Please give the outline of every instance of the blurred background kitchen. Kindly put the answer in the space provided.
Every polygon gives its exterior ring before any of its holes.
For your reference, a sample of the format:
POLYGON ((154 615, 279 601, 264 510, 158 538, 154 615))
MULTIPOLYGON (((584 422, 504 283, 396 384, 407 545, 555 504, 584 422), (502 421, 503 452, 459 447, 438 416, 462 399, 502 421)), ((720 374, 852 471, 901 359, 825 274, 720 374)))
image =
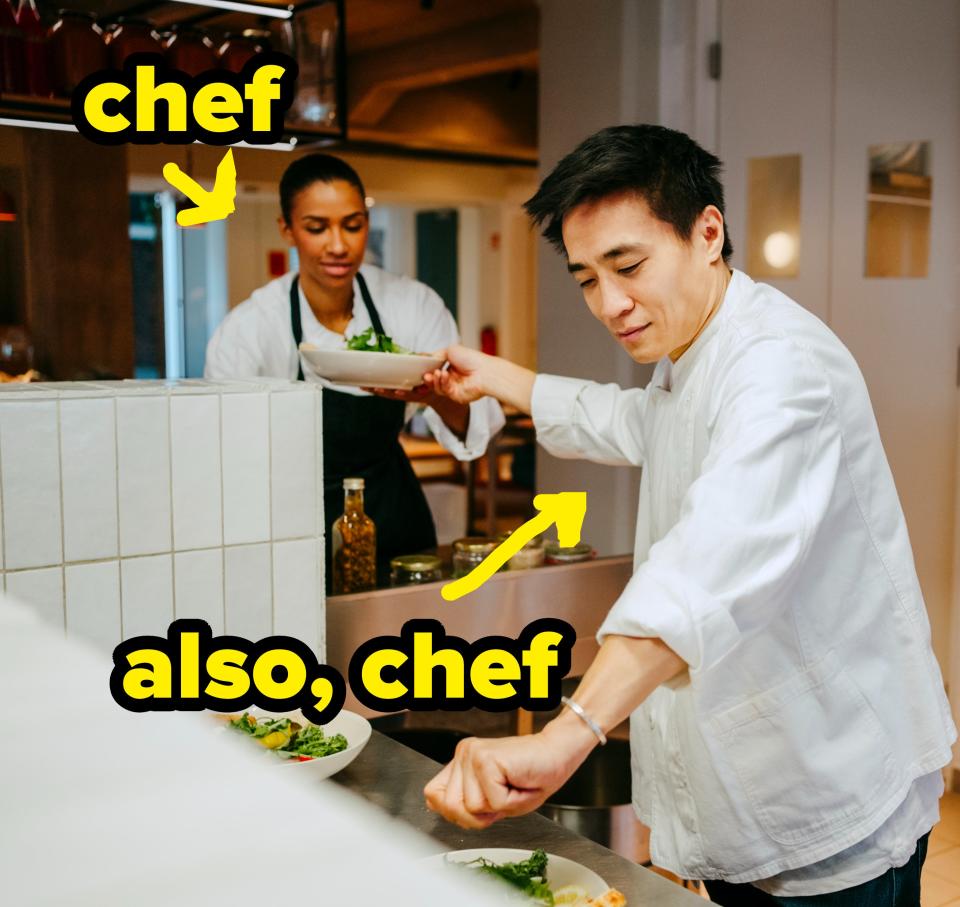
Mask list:
MULTIPOLYGON (((294 154, 322 148, 347 159, 365 179, 371 220, 369 261, 432 285, 455 315, 464 341, 537 369, 629 385, 645 382, 648 371, 616 352, 585 308, 560 258, 530 231, 520 207, 544 172, 589 132, 619 122, 657 122, 685 131, 723 159, 735 266, 780 288, 827 322, 854 354, 865 374, 909 525, 938 657, 951 689, 960 693, 960 534, 957 530, 958 385, 960 378, 960 7, 956 0, 672 0, 305 0, 289 5, 149 0, 75 0, 63 12, 40 0, 0 1, 0 372, 58 380, 201 377, 206 342, 224 314, 257 287, 297 265, 277 233, 277 181, 294 154), (69 124, 69 91, 83 75, 152 48, 186 71, 238 67, 267 46, 293 54, 301 67, 285 141, 269 148, 236 147, 237 210, 229 219, 186 230, 174 226, 180 199, 159 174, 168 160, 209 186, 223 152, 201 145, 100 147, 79 138, 69 124)), ((532 455, 530 423, 516 417, 480 463, 463 467, 412 423, 404 440, 435 513, 441 544, 471 532, 494 536, 527 519, 534 491, 590 490, 584 537, 600 556, 628 571, 639 480, 637 472, 532 455)))

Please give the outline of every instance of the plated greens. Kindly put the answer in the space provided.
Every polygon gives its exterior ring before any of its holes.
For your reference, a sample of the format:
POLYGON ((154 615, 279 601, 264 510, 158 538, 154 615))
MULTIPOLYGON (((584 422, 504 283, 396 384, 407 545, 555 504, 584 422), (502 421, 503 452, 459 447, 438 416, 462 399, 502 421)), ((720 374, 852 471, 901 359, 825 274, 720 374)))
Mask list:
POLYGON ((348 350, 391 353, 409 355, 411 351, 393 342, 392 338, 385 334, 376 333, 373 327, 369 327, 364 331, 346 340, 346 346, 348 350))
MULTIPOLYGON (((522 860, 508 861, 498 861, 482 855, 469 859, 452 860, 459 866, 498 879, 508 886, 507 896, 509 900, 546 907, 624 907, 626 900, 620 891, 609 888, 592 898, 584 885, 589 884, 588 879, 577 879, 584 884, 564 884, 554 888, 548 877, 548 855, 541 849, 536 849, 522 860)), ((578 866, 557 856, 556 861, 568 867, 558 873, 570 879, 570 866, 578 866)), ((588 875, 593 875, 598 883, 603 884, 602 880, 585 870, 588 875)), ((459 856, 455 853, 447 858, 459 856)))
POLYGON ((284 757, 305 761, 338 753, 346 749, 349 744, 343 734, 326 735, 320 727, 309 725, 305 727, 287 718, 258 718, 246 712, 241 716, 228 722, 229 726, 239 732, 254 739, 262 746, 284 757))

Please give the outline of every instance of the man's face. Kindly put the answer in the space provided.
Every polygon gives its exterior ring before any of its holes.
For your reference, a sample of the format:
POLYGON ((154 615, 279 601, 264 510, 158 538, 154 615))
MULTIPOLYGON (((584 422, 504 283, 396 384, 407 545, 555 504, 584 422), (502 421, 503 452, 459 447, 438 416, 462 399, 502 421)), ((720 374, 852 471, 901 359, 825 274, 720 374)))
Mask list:
POLYGON ((710 263, 717 260, 715 229, 698 222, 688 243, 681 240, 670 225, 654 216, 645 200, 635 193, 622 193, 577 205, 563 219, 562 233, 570 270, 580 286, 588 307, 637 363, 653 363, 688 344, 702 327, 711 303, 711 290, 715 285, 710 263))

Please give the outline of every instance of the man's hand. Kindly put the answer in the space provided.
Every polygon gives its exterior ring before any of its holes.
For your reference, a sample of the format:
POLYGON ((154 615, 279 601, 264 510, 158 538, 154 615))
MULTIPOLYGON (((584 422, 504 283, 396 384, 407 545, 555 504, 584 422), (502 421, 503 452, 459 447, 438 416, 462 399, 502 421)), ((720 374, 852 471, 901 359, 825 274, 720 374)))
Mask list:
POLYGON ((491 396, 525 413, 530 413, 533 386, 536 376, 534 372, 498 357, 488 355, 461 345, 454 345, 436 354, 445 356, 447 366, 424 375, 424 382, 438 393, 460 404, 468 404, 486 396, 491 396))
POLYGON ((496 739, 469 738, 458 744, 454 758, 425 788, 424 793, 429 808, 464 828, 484 828, 501 818, 521 815, 534 811, 569 778, 597 743, 596 737, 574 716, 562 714, 539 733, 527 736, 496 739))

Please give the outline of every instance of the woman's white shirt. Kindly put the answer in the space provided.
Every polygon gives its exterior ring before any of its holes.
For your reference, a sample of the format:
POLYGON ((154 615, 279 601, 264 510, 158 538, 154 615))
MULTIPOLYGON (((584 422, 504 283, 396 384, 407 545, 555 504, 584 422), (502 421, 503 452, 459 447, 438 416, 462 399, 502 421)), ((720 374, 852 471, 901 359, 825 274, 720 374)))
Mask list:
MULTIPOLYGON (((634 389, 541 375, 534 385, 532 409, 539 440, 553 455, 643 467, 635 545, 635 572, 597 634, 661 638, 689 664, 689 674, 656 692, 630 717, 635 808, 652 830, 653 861, 686 877, 750 882, 813 866, 871 837, 908 799, 931 784, 914 785, 949 762, 956 733, 930 642, 930 631, 904 519, 863 378, 852 356, 822 322, 777 291, 735 271, 722 305, 699 338, 676 362, 660 361, 648 386, 634 389)), ((818 890, 832 882, 798 873, 781 879, 788 888, 818 890)))
MULTIPOLYGON (((255 291, 250 298, 231 310, 217 329, 207 347, 204 375, 210 379, 269 377, 296 378, 300 358, 293 339, 288 296, 295 272, 289 272, 255 291)), ((399 345, 418 352, 433 352, 460 341, 456 323, 438 295, 426 285, 406 277, 395 276, 372 265, 363 265, 361 270, 386 333, 399 345)), ((498 403, 489 397, 471 404, 467 437, 461 441, 431 408, 424 409, 425 419, 437 440, 459 460, 473 460, 483 454, 491 438, 502 428, 505 419, 498 403)), ((344 336, 351 337, 371 327, 370 318, 355 281, 353 314, 343 336, 326 328, 316 318, 300 289, 299 293, 303 340, 323 349, 344 349, 344 336)), ((304 379, 353 395, 367 395, 362 389, 332 384, 319 378, 305 365, 304 379)), ((408 417, 417 406, 413 403, 408 408, 408 417)))

